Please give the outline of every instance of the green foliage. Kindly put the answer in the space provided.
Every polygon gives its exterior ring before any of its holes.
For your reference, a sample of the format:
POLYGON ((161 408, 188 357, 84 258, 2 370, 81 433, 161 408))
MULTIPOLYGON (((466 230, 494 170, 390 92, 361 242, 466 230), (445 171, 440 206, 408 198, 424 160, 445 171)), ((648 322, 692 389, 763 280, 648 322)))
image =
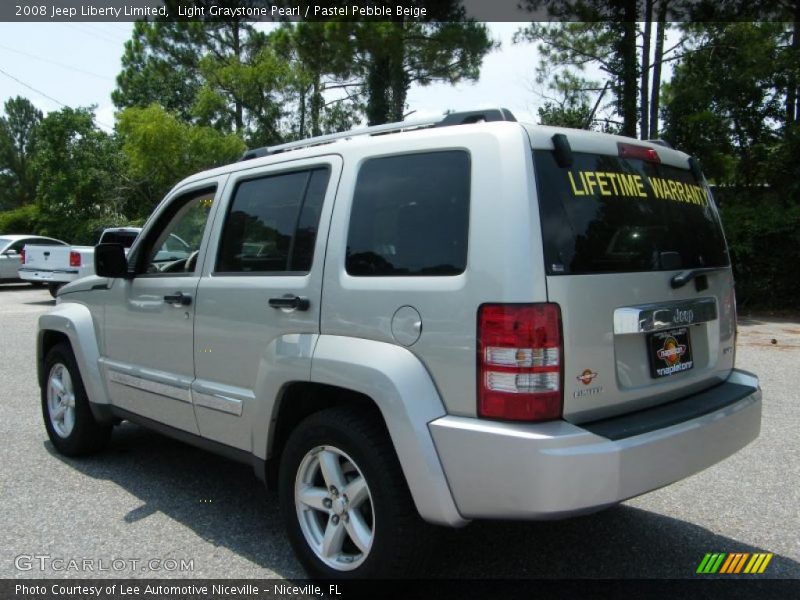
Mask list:
POLYGON ((693 50, 676 66, 672 80, 666 89, 665 136, 677 147, 702 159, 707 176, 718 183, 748 186, 767 183, 767 168, 771 151, 779 142, 780 122, 783 118, 783 91, 778 84, 782 71, 776 67, 780 50, 783 27, 782 23, 719 23, 688 26, 684 28, 691 37, 693 50))
POLYGON ((566 127, 578 129, 582 129, 586 127, 590 115, 591 109, 587 104, 576 105, 560 105, 553 102, 546 102, 543 106, 538 108, 539 121, 542 125, 566 127))
POLYGON ((34 234, 40 232, 40 211, 38 206, 34 204, 28 204, 24 206, 4 212, 0 212, 0 232, 4 234, 34 234))
POLYGON ((517 34, 514 39, 537 43, 541 58, 536 81, 549 84, 550 89, 559 90, 558 77, 569 77, 576 83, 571 89, 578 95, 572 101, 581 105, 587 91, 597 91, 601 89, 597 82, 586 79, 583 74, 588 64, 597 67, 609 81, 614 98, 613 112, 621 118, 622 134, 636 138, 638 111, 640 64, 636 42, 637 32, 636 21, 641 20, 635 0, 580 0, 552 4, 539 0, 526 0, 520 4, 532 12, 546 8, 554 21, 545 23, 532 23, 517 34))
POLYGON ((361 66, 368 124, 379 124, 391 121, 402 121, 405 112, 407 93, 413 83, 424 85, 442 81, 454 84, 463 80, 477 80, 484 56, 496 46, 489 37, 486 25, 467 20, 462 9, 454 2, 443 2, 437 8, 450 14, 448 22, 422 23, 401 21, 383 22, 370 21, 353 24, 357 63, 361 66))
POLYGON ((42 114, 27 98, 17 97, 5 102, 5 116, 0 119, 0 209, 23 206, 33 202, 35 197, 36 181, 30 165, 31 158, 35 150, 36 131, 42 119, 42 114))
POLYGON ((94 126, 92 109, 77 109, 65 108, 59 111, 49 113, 42 121, 37 131, 37 148, 31 164, 38 181, 37 200, 41 213, 39 231, 48 235, 67 240, 76 238, 87 220, 118 218, 115 192, 120 169, 120 156, 118 144, 113 137, 94 126))
POLYGON ((797 276, 794 266, 800 262, 800 203, 796 202, 786 207, 772 194, 756 191, 741 190, 731 194, 722 204, 720 211, 730 250, 736 283, 737 299, 740 307, 761 307, 770 308, 797 307, 797 276))
POLYGON ((245 144, 235 135, 221 133, 213 128, 187 124, 156 104, 146 108, 129 108, 119 113, 117 129, 120 137, 122 152, 127 162, 128 195, 137 198, 124 213, 129 217, 134 218, 146 216, 169 189, 186 176, 201 170, 232 162, 238 159, 245 149, 245 144))
POLYGON ((122 60, 122 69, 117 78, 117 88, 112 93, 112 101, 120 109, 133 106, 147 106, 156 102, 166 109, 180 114, 183 119, 190 119, 196 95, 201 85, 198 70, 198 62, 201 55, 198 51, 198 40, 202 34, 202 23, 170 23, 137 21, 132 36, 126 44, 122 60))

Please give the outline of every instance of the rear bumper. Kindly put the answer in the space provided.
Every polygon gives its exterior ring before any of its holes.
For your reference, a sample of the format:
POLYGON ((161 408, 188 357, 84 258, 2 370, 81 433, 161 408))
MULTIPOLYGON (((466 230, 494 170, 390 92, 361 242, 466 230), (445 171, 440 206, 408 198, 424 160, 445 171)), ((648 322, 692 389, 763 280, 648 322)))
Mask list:
MULTIPOLYGON (((615 433, 613 420, 607 420, 599 426, 578 426, 563 421, 538 424, 520 424, 447 416, 431 422, 429 427, 459 512, 466 518, 523 519, 554 519, 590 512, 654 490, 698 472, 726 458, 757 438, 760 430, 761 392, 756 376, 736 369, 727 381, 713 389, 712 411, 677 422, 664 420, 664 407, 657 413, 642 411, 638 416, 640 427, 631 429, 632 415, 621 418, 615 433), (657 418, 669 425, 660 428, 657 418), (719 402, 721 394, 730 402, 719 402)), ((706 401, 712 395, 710 391, 682 400, 684 414, 686 403, 706 401)))
POLYGON ((79 278, 79 272, 77 269, 73 270, 37 270, 20 268, 18 272, 19 277, 23 280, 46 283, 67 283, 79 278))

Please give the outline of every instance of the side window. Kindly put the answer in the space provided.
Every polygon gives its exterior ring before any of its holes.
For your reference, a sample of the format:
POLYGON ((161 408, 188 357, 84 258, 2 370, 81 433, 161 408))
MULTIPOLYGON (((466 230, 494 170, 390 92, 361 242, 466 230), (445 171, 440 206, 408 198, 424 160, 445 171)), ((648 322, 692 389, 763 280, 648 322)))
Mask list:
POLYGON ((142 271, 151 274, 188 274, 194 272, 203 234, 214 198, 214 190, 208 190, 201 193, 193 194, 173 203, 174 209, 171 215, 165 215, 166 223, 154 239, 151 235, 146 247, 142 271))
POLYGON ((346 269, 349 274, 357 276, 418 276, 455 275, 463 272, 466 266, 469 217, 470 175, 470 158, 466 151, 441 151, 370 159, 363 164, 358 175, 352 206, 347 245, 346 269))
POLYGON ((223 229, 216 269, 217 273, 252 273, 283 272, 304 273, 310 270, 322 206, 330 174, 329 168, 314 169, 280 174, 243 181, 237 185, 223 229))

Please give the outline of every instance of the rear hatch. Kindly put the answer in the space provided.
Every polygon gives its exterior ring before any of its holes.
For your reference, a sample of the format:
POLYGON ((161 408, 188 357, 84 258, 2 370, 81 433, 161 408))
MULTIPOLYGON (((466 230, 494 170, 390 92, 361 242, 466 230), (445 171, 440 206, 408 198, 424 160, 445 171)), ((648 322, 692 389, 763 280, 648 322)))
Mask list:
POLYGON ((706 389, 726 379, 734 363, 735 314, 731 268, 718 213, 699 168, 691 168, 688 156, 665 147, 615 136, 529 127, 542 226, 548 300, 561 305, 564 364, 564 419, 577 423, 600 419, 657 405, 706 389))

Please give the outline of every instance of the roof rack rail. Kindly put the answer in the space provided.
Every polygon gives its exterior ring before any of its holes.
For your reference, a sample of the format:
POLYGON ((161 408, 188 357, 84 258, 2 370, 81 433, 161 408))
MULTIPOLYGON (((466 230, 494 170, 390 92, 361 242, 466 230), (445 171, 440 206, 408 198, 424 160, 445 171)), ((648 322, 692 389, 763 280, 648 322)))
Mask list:
POLYGON ((293 142, 247 150, 239 160, 243 161, 284 152, 333 142, 337 140, 369 135, 383 134, 427 127, 439 127, 482 122, 505 121, 516 121, 514 115, 507 108, 457 112, 452 113, 439 117, 390 123, 319 136, 293 142))

